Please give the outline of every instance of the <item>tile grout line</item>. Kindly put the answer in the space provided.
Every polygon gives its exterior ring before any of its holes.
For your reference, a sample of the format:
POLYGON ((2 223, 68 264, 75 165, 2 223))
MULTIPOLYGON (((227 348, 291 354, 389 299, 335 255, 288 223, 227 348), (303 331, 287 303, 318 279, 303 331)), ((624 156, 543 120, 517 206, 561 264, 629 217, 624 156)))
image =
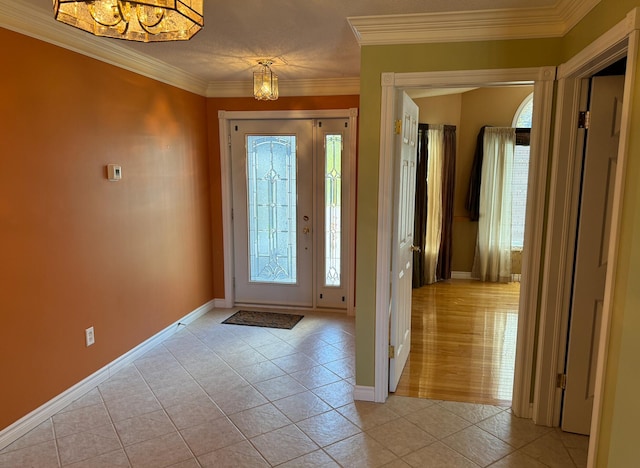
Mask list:
POLYGON ((60 467, 62 467, 62 465, 59 447, 55 427, 53 420, 53 416, 47 420, 51 421, 51 427, 53 435, 53 439, 55 446, 58 465, 60 467))

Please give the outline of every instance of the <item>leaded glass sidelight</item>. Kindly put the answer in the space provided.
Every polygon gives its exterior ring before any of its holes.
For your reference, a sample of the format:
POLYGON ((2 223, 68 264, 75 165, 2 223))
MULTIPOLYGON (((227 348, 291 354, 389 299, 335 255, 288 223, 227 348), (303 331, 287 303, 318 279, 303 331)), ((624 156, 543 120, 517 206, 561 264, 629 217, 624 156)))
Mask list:
POLYGON ((326 286, 340 286, 342 266, 341 261, 342 216, 342 151, 343 143, 341 134, 326 134, 325 139, 325 168, 324 172, 325 198, 325 244, 324 248, 325 256, 324 281, 326 286))
POLYGON ((296 172, 296 139, 295 135, 283 136, 248 135, 247 140, 247 180, 248 214, 249 270, 249 278, 251 282, 287 284, 296 284, 297 278, 296 201, 297 197, 296 172))

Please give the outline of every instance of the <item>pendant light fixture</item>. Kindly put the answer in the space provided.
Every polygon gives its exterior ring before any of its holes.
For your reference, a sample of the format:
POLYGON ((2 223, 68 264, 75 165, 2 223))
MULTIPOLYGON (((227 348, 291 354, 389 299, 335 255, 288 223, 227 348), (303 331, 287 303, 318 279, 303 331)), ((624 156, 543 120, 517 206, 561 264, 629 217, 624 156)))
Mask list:
POLYGON ((253 73, 254 80, 253 93, 256 100, 277 100, 279 95, 278 88, 278 76, 272 71, 271 66, 273 62, 269 60, 261 60, 257 62, 261 68, 260 70, 253 73))
POLYGON ((54 13, 55 19, 95 35, 133 41, 148 42, 188 40, 203 27, 203 0, 53 0, 54 13))

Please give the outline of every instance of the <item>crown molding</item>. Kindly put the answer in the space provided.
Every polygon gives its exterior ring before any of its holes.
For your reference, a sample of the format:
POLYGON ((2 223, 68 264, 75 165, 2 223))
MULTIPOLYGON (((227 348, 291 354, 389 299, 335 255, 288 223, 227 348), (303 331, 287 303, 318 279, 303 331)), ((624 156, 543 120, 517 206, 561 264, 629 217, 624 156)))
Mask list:
POLYGON ((62 27, 53 17, 14 0, 0 0, 0 26, 13 31, 38 39, 133 72, 177 87, 197 94, 204 95, 206 91, 206 82, 178 68, 166 63, 132 51, 119 45, 114 41, 110 41, 95 37, 88 33, 66 26, 62 27))
POLYGON ((347 19, 360 45, 374 45, 471 41, 543 38, 548 37, 562 37, 590 11, 601 0, 559 0, 554 7, 537 7, 517 9, 501 9, 457 12, 351 17, 347 19))
MULTIPOLYGON (((449 13, 360 17, 347 18, 361 45, 483 40, 552 37, 562 36, 593 8, 601 0, 560 0, 555 7, 449 13)), ((121 46, 115 41, 109 41, 70 27, 62 26, 50 15, 15 0, 0 0, 0 26, 156 80, 207 97, 239 97, 252 95, 251 80, 239 82, 209 82, 174 66, 121 46)), ((280 81, 280 96, 337 95, 360 94, 360 81, 358 77, 348 78, 280 81)))
MULTIPOLYGON (((351 78, 323 79, 291 80, 279 80, 279 96, 319 96, 342 95, 358 95, 360 91, 360 77, 353 77, 351 78)), ((206 95, 208 97, 252 97, 253 93, 253 84, 250 77, 244 81, 214 82, 208 84, 206 95)))
MULTIPOLYGON (((250 75, 245 82, 208 82, 169 64, 121 46, 116 41, 106 40, 68 26, 62 26, 49 15, 14 0, 0 0, 0 26, 5 28, 61 47, 138 74, 207 97, 231 97, 252 96, 252 83, 250 75)), ((280 96, 333 95, 359 94, 359 76, 354 78, 280 81, 280 96)))

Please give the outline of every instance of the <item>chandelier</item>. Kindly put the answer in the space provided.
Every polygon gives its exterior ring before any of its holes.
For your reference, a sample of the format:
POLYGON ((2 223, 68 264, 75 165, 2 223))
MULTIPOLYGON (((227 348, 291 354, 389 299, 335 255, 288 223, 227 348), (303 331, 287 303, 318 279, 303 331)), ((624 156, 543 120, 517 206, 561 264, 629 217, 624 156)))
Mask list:
POLYGON ((271 69, 272 61, 266 60, 262 60, 257 63, 261 66, 261 69, 253 73, 254 80, 253 93, 256 100, 278 100, 278 77, 271 69))
POLYGON ((134 41, 147 42, 188 40, 203 27, 203 0, 53 0, 55 19, 83 30, 95 35, 134 41))

